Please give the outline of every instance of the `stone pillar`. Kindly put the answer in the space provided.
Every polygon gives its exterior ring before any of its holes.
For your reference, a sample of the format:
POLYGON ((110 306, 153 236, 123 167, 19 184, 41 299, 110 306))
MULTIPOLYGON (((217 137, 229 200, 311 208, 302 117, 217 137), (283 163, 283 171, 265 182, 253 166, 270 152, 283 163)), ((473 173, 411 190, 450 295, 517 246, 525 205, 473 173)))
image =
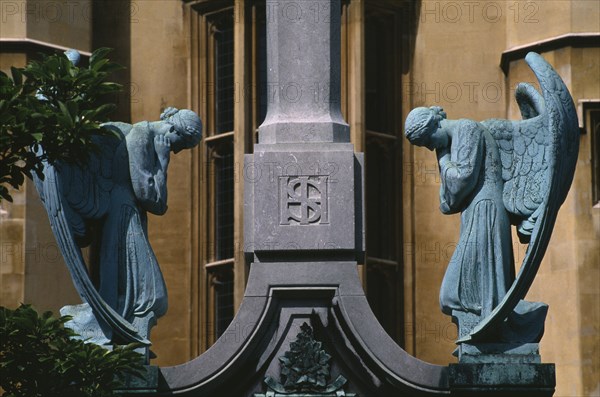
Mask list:
POLYGON ((267 2, 267 51, 269 104, 266 119, 259 129, 260 144, 323 142, 349 142, 349 127, 342 117, 340 105, 341 82, 340 78, 341 68, 340 64, 341 20, 339 0, 327 1, 322 0, 312 1, 279 0, 267 2))
MULTIPOLYGON (((363 154, 355 152, 350 140, 349 127, 342 117, 340 96, 341 88, 341 7, 340 0, 318 0, 314 1, 279 0, 267 2, 267 35, 268 109, 265 121, 259 128, 259 144, 254 145, 254 154, 245 156, 244 248, 251 267, 244 302, 264 302, 264 312, 274 311, 279 323, 285 326, 276 333, 285 339, 275 358, 291 354, 289 341, 313 328, 318 335, 326 332, 324 325, 314 314, 320 311, 325 319, 338 302, 342 306, 353 299, 367 304, 358 279, 357 264, 364 254, 363 187, 363 154)), ((312 385, 305 390, 321 395, 352 395, 369 390, 361 388, 360 381, 349 379, 347 369, 334 359, 322 370, 328 373, 326 385, 312 385)), ((284 385, 285 373, 275 359, 267 371, 245 392, 255 397, 284 395, 298 390, 284 385)), ((333 351, 333 346, 325 344, 325 350, 333 351)), ((344 340, 344 335, 330 338, 344 340)), ((301 364, 289 362, 292 367, 301 364)))
POLYGON ((363 241, 362 154, 355 154, 349 139, 349 128, 340 113, 340 0, 325 0, 309 1, 280 0, 267 3, 268 71, 269 103, 266 119, 259 129, 259 144, 255 145, 253 155, 247 155, 245 161, 245 246, 249 262, 284 262, 306 258, 312 261, 326 256, 329 261, 354 260, 364 252, 363 241))

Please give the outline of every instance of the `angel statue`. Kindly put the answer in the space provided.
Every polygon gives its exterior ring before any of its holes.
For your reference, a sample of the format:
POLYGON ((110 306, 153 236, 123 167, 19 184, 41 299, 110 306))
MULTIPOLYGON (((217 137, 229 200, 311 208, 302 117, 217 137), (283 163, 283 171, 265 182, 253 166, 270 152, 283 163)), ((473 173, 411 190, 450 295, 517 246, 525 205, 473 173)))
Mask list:
POLYGON ((120 122, 107 122, 102 126, 115 132, 114 136, 98 136, 95 142, 99 148, 84 166, 62 163, 44 165, 44 180, 35 179, 36 186, 49 217, 51 226, 83 304, 63 307, 62 315, 73 315, 73 320, 67 324, 90 342, 107 345, 137 342, 149 347, 150 329, 167 310, 167 292, 162 274, 148 238, 147 227, 147 212, 161 216, 167 211, 167 171, 171 153, 195 147, 202 138, 202 122, 193 111, 167 108, 156 122, 143 121, 133 125, 120 122), (99 281, 96 287, 91 280, 80 248, 90 245, 99 253, 98 268, 99 281))
POLYGON ((518 84, 516 98, 524 120, 518 121, 492 119, 481 122, 466 119, 449 120, 441 107, 417 108, 411 111, 406 120, 405 133, 410 143, 436 151, 441 180, 440 207, 443 214, 461 213, 460 237, 443 279, 440 294, 440 305, 443 313, 452 316, 458 326, 459 336, 457 343, 495 343, 518 344, 539 342, 543 334, 548 305, 523 300, 536 274, 548 244, 559 208, 565 200, 573 178, 579 145, 579 130, 573 101, 563 81, 547 62, 537 53, 528 53, 526 61, 538 79, 543 95, 527 83, 518 84), (519 239, 528 246, 524 260, 516 277, 512 249, 511 224, 516 226, 519 239))

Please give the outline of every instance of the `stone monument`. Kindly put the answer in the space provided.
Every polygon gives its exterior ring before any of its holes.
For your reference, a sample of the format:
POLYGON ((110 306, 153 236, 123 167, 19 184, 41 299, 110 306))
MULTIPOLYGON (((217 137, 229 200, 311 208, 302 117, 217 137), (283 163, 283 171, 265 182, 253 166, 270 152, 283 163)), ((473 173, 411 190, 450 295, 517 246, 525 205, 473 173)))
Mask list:
MULTIPOLYGON (((437 150, 443 178, 441 206, 445 213, 462 212, 463 232, 442 289, 442 309, 457 320, 459 328, 459 363, 448 366, 431 365, 409 355, 388 336, 372 313, 359 280, 357 264, 364 257, 364 205, 363 154, 355 153, 340 108, 340 0, 316 0, 309 2, 280 0, 267 3, 268 85, 278 90, 272 99, 253 154, 246 157, 244 243, 250 274, 244 297, 236 317, 215 344, 196 359, 174 367, 164 367, 139 390, 133 385, 122 393, 164 396, 330 397, 339 396, 461 396, 504 395, 551 396, 555 390, 554 365, 540 363, 536 345, 542 335, 546 305, 522 301, 534 277, 546 247, 560 205, 564 200, 571 182, 577 150, 576 121, 571 98, 559 77, 541 57, 532 54, 527 58, 542 85, 543 97, 527 84, 516 90, 524 121, 495 120, 479 123, 469 120, 449 121, 441 108, 418 109, 407 120, 407 134, 413 143, 437 150), (511 275, 510 222, 518 224, 521 237, 530 242, 527 256, 516 279, 511 275), (299 13, 307 17, 288 20, 284 11, 292 2, 294 7, 311 7, 299 13)), ((161 137, 142 141, 134 150, 154 147, 163 154, 161 137)), ((144 129, 172 132, 168 125, 147 123, 139 127, 144 129)), ((135 180, 128 194, 130 202, 145 201, 135 194, 135 180)), ((64 215, 57 228, 74 227, 64 215)), ((119 323, 113 328, 127 337, 130 328, 121 329, 119 323)), ((97 203, 84 203, 83 207, 94 213, 97 203)), ((99 176, 103 164, 91 164, 99 176)), ((52 217, 52 200, 45 199, 52 217)), ((60 183, 41 188, 45 193, 60 183)), ((121 318, 108 311, 107 319, 121 318)), ((117 123, 116 131, 130 128, 117 123)), ((132 179, 135 169, 125 176, 132 179)))

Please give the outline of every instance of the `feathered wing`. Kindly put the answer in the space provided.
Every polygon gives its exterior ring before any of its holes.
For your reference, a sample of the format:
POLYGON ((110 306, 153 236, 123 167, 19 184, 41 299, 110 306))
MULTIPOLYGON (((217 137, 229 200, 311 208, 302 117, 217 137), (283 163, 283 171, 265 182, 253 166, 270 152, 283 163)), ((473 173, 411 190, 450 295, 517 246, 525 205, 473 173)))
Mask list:
POLYGON ((560 77, 542 57, 535 53, 529 53, 525 59, 539 81, 543 94, 543 98, 529 84, 519 84, 516 94, 524 121, 491 120, 484 123, 498 142, 502 159, 504 184, 503 199, 506 208, 512 215, 522 241, 529 242, 525 257, 515 281, 503 299, 490 315, 479 323, 468 336, 457 341, 483 340, 511 313, 520 300, 524 298, 534 279, 547 248, 559 209, 566 198, 572 182, 579 148, 579 132, 575 106, 566 86, 560 77))
POLYGON ((533 228, 549 187, 546 179, 549 173, 549 152, 551 144, 550 136, 548 132, 548 117, 545 110, 532 108, 529 101, 523 100, 523 95, 540 95, 529 84, 520 84, 517 88, 517 96, 524 120, 520 121, 498 120, 489 120, 482 122, 497 140, 502 166, 502 175, 504 183, 503 192, 503 198, 504 206, 511 215, 511 220, 517 227, 518 233, 522 242, 529 242, 533 228))
POLYGON ((80 248, 89 238, 90 231, 88 225, 89 221, 101 219, 109 212, 110 200, 110 192, 113 186, 112 179, 114 153, 121 140, 113 137, 99 137, 97 143, 100 151, 91 155, 85 168, 68 164, 44 165, 44 181, 34 177, 36 187, 49 216, 50 224, 73 280, 74 285, 83 301, 89 304, 98 320, 107 324, 118 337, 127 343, 135 342, 150 345, 149 341, 140 335, 134 327, 107 304, 93 285, 89 277, 86 265, 80 248))

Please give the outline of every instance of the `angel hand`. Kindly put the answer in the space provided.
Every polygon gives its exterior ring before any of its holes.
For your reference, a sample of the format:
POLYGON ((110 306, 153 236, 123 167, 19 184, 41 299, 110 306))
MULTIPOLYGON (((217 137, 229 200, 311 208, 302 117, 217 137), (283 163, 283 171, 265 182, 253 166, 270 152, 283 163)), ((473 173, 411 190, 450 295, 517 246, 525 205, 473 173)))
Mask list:
POLYGON ((163 170, 165 170, 169 162, 170 158, 170 152, 171 148, 170 141, 166 136, 162 135, 156 135, 154 141, 155 151, 158 157, 160 163, 163 170))

